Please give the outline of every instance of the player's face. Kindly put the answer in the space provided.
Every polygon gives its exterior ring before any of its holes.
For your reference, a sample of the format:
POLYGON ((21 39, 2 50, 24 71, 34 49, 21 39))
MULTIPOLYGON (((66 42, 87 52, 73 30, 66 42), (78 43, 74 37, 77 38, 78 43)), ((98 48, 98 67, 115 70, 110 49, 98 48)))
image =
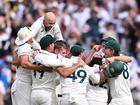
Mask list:
POLYGON ((62 47, 59 51, 59 54, 64 57, 68 56, 67 55, 67 49, 63 48, 62 47))
POLYGON ((55 23, 50 23, 45 20, 43 20, 43 23, 45 27, 45 30, 48 31, 53 27, 55 23))
POLYGON ((114 50, 111 49, 106 47, 103 47, 103 51, 105 55, 105 57, 109 57, 113 56, 114 50))
POLYGON ((61 49, 54 49, 54 53, 58 55, 59 54, 64 57, 68 56, 67 55, 67 49, 66 49, 62 47, 61 49))
POLYGON ((27 43, 32 44, 33 43, 33 39, 31 37, 27 42, 27 43))
POLYGON ((51 45, 50 43, 50 49, 52 53, 54 49, 54 43, 52 43, 51 45))
POLYGON ((68 49, 67 51, 67 55, 64 57, 68 58, 71 58, 72 55, 68 49))

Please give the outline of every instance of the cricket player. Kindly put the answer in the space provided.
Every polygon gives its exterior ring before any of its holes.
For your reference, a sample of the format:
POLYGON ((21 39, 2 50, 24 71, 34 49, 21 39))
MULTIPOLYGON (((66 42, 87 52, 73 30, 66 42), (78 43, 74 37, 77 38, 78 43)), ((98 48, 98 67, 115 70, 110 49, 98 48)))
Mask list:
POLYGON ((16 75, 17 77, 12 86, 11 91, 12 101, 13 105, 31 105, 30 101, 31 91, 31 86, 32 82, 31 77, 31 70, 34 70, 41 69, 42 66, 38 66, 33 64, 29 62, 29 53, 31 52, 32 48, 31 49, 33 41, 32 37, 32 33, 30 29, 28 27, 24 27, 19 30, 17 35, 18 35, 15 41, 16 45, 18 46, 17 49, 18 60, 20 63, 20 65, 18 65, 16 71, 16 75))
MULTIPOLYGON (((111 75, 110 77, 110 73, 108 73, 104 72, 104 73, 106 76, 107 78, 108 76, 108 82, 111 94, 111 98, 112 98, 110 103, 108 104, 111 105, 133 105, 133 101, 130 88, 130 76, 129 69, 127 65, 128 64, 124 64, 124 68, 122 69, 124 69, 121 73, 121 74, 115 77, 113 75, 113 79, 111 75)), ((105 42, 103 46, 104 46, 103 51, 105 55, 105 58, 115 56, 119 56, 120 47, 117 41, 115 40, 112 40, 105 42)), ((111 69, 111 71, 114 71, 115 67, 114 69, 111 69)), ((114 66, 116 65, 111 65, 114 66)))
MULTIPOLYGON (((60 83, 60 77, 66 78, 68 76, 75 72, 75 70, 76 70, 80 67, 86 65, 84 61, 80 58, 77 60, 77 64, 76 65, 74 61, 73 63, 73 59, 71 63, 73 65, 70 67, 66 67, 68 66, 63 67, 59 67, 54 70, 58 73, 56 74, 58 74, 56 79, 58 84, 59 81, 60 83)), ((67 56, 69 53, 69 46, 66 42, 62 40, 59 40, 55 42, 54 45, 54 53, 62 57, 69 57, 67 56)), ((61 89, 61 84, 59 84, 56 89, 57 96, 58 98, 58 103, 57 101, 58 105, 62 104, 61 103, 62 94, 61 89)))
MULTIPOLYGON (((56 105, 55 89, 56 87, 55 81, 56 73, 53 71, 53 68, 51 68, 52 70, 51 72, 46 72, 39 70, 33 72, 32 75, 32 86, 31 101, 31 105, 56 105)), ((41 49, 46 50, 51 53, 53 52, 54 44, 54 39, 51 35, 47 35, 46 37, 41 39, 39 43, 40 43, 41 49)), ((41 65, 39 63, 34 60, 35 61, 31 61, 37 64, 37 65, 41 65)))
MULTIPOLYGON (((108 98, 108 96, 109 88, 107 80, 102 81, 98 84, 95 84, 93 81, 89 80, 89 83, 87 87, 87 97, 89 105, 107 105, 108 101, 109 96, 108 98)), ((90 57, 90 58, 88 58, 87 62, 89 62, 89 64, 91 67, 96 64, 97 64, 101 65, 103 61, 104 64, 106 62, 101 60, 105 57, 104 56, 103 50, 101 45, 95 45, 92 50, 94 51, 91 53, 92 55, 93 53, 93 57, 91 54, 91 57, 89 56, 87 57, 90 57), (95 51, 93 50, 97 50, 95 51)), ((119 57, 121 56, 112 56, 114 57, 106 58, 106 59, 109 63, 114 62, 116 60, 121 60, 125 62, 129 62, 131 61, 130 57, 125 56, 119 57)), ((111 37, 108 37, 102 40, 102 44, 106 42, 106 41, 113 40, 115 40, 111 37)), ((101 70, 100 72, 102 72, 101 70)))
MULTIPOLYGON (((94 83, 95 82, 89 79, 89 82, 87 86, 87 94, 86 92, 88 103, 90 105, 107 105, 108 97, 108 84, 106 80, 103 81, 98 84, 94 83)), ((102 59, 104 55, 104 52, 103 54, 101 47, 102 49, 101 45, 95 45, 90 52, 90 54, 86 58, 85 62, 90 66, 91 66, 91 67, 96 65, 97 64, 101 65, 102 63, 102 59)), ((99 73, 102 71, 97 71, 95 72, 99 73)), ((111 39, 113 38, 109 38, 109 40, 111 39)))
POLYGON ((56 40, 63 40, 63 39, 58 23, 56 21, 56 15, 55 17, 54 13, 50 12, 47 12, 45 15, 39 18, 33 23, 31 27, 30 27, 33 32, 33 36, 37 42, 39 42, 41 38, 45 36, 45 35, 49 35, 48 34, 53 36, 55 39, 56 40))
MULTIPOLYGON (((86 98, 86 88, 88 81, 89 78, 92 78, 96 84, 97 83, 100 81, 100 76, 99 74, 95 74, 94 70, 98 69, 99 71, 99 66, 97 67, 90 68, 89 66, 85 65, 85 66, 78 68, 74 73, 70 75, 65 78, 64 77, 60 77, 60 82, 62 90, 62 96, 61 105, 88 105, 88 102, 86 98)), ((72 47, 70 51, 72 54, 73 55, 71 59, 74 61, 72 62, 76 62, 78 57, 76 56, 81 56, 82 58, 83 54, 83 50, 84 51, 80 46, 76 45, 72 47)))

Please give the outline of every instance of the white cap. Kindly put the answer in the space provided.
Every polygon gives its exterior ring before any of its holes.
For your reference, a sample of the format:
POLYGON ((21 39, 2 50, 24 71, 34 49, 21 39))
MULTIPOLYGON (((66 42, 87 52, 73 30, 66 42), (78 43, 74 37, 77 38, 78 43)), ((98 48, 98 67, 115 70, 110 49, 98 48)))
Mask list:
POLYGON ((21 45, 25 43, 31 38, 32 38, 32 32, 31 31, 28 27, 24 27, 22 28, 18 31, 16 40, 15 41, 16 45, 21 45))

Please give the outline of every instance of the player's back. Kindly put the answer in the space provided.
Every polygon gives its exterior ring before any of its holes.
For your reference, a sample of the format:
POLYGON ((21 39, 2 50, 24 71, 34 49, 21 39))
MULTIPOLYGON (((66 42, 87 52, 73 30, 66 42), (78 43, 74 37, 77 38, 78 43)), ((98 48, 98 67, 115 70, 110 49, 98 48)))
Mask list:
POLYGON ((86 86, 88 82, 88 77, 89 79, 88 73, 85 69, 84 67, 81 67, 79 68, 72 74, 66 78, 61 77, 61 81, 62 91, 63 94, 68 93, 72 93, 70 92, 75 93, 86 93, 86 86))
POLYGON ((110 104, 108 105, 115 105, 113 104, 120 105, 127 105, 125 104, 129 105, 133 105, 133 101, 130 88, 130 77, 129 70, 125 70, 118 76, 113 78, 109 78, 108 81, 110 89, 111 95, 112 98, 110 104))
POLYGON ((87 98, 90 102, 91 101, 106 102, 107 104, 108 98, 108 90, 109 90, 108 86, 108 82, 106 81, 104 81, 98 84, 96 84, 90 80, 89 81, 89 82, 87 86, 87 98))
MULTIPOLYGON (((89 74, 88 70, 84 67, 81 67, 79 68, 72 74, 66 78, 61 77, 60 80, 60 81, 62 88, 62 92, 63 94, 74 93, 86 93, 86 87, 88 82, 89 74)), ((73 59, 72 57, 73 63, 77 62, 78 58, 79 57, 74 57, 73 59)))
POLYGON ((38 71, 34 71, 32 74, 32 80, 33 80, 32 84, 32 88, 33 90, 36 89, 46 89, 55 90, 56 86, 55 80, 56 74, 53 70, 53 72, 48 72, 38 71))
MULTIPOLYGON (((56 77, 56 72, 53 71, 53 67, 52 69, 52 72, 47 72, 39 70, 33 71, 32 72, 32 90, 39 89, 49 89, 54 91, 56 87, 55 79, 56 77)), ((50 53, 46 51, 42 50, 41 49, 41 54, 44 55, 46 54, 47 56, 45 56, 44 59, 48 60, 48 58, 46 58, 50 56, 51 57, 53 54, 54 53, 50 53)), ((39 63, 34 59, 30 56, 29 60, 31 61, 29 62, 33 62, 31 63, 38 65, 42 65, 39 63)), ((55 57, 54 55, 52 58, 55 57)), ((50 60, 50 58, 49 59, 50 60)))
POLYGON ((125 71, 124 70, 121 74, 121 75, 118 76, 113 78, 109 78, 108 80, 111 92, 111 96, 115 98, 120 97, 127 96, 131 96, 130 85, 130 77, 129 70, 125 71))

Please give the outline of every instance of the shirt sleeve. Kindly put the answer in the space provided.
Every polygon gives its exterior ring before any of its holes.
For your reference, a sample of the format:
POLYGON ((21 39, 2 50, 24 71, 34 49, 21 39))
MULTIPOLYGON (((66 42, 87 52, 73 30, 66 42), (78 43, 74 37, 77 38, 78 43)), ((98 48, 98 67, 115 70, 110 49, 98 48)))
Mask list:
POLYGON ((100 70, 99 65, 95 64, 94 65, 93 67, 92 67, 95 73, 98 73, 100 70))
POLYGON ((64 58, 60 58, 56 55, 50 54, 51 55, 47 54, 49 55, 45 54, 42 54, 40 53, 35 56, 35 60, 45 66, 50 67, 59 67, 60 66, 65 67, 69 67, 73 65, 72 61, 70 59, 63 57, 64 58))
POLYGON ((41 48, 39 44, 36 40, 33 39, 32 48, 35 50, 41 50, 41 48))
POLYGON ((95 83, 99 83, 100 81, 100 74, 99 73, 95 73, 95 70, 93 70, 98 68, 90 67, 86 65, 87 66, 83 66, 88 70, 89 74, 89 76, 93 81, 95 83))
POLYGON ((55 27, 55 33, 54 38, 57 40, 63 40, 63 37, 60 29, 58 24, 56 22, 55 27))
POLYGON ((31 25, 30 29, 32 30, 32 34, 34 34, 31 36, 35 37, 38 33, 41 28, 41 25, 43 21, 43 17, 42 17, 38 19, 31 25))
POLYGON ((25 45, 19 47, 17 52, 18 56, 26 55, 30 55, 29 54, 31 51, 31 46, 30 48, 27 44, 23 44, 25 45))
POLYGON ((39 53, 39 55, 38 53, 35 57, 35 60, 45 66, 50 67, 54 67, 63 66, 63 63, 61 59, 57 59, 57 57, 56 56, 52 56, 39 53))

